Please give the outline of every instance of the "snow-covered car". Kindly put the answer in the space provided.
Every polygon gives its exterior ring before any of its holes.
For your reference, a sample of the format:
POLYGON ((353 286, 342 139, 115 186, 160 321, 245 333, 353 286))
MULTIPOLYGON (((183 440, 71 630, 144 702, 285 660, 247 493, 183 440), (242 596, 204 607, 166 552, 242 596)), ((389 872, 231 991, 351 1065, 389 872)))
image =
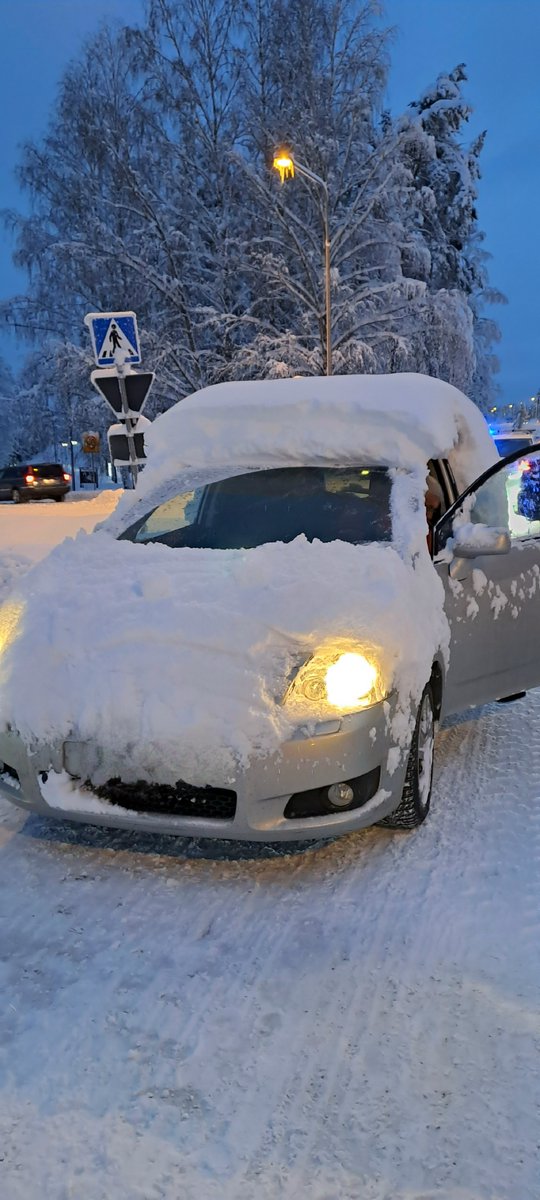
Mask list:
POLYGON ((67 540, 23 578, 0 613, 0 791, 24 809, 112 826, 187 835, 268 840, 318 838, 380 822, 403 829, 421 824, 430 806, 435 722, 459 709, 506 697, 540 683, 540 540, 532 526, 516 535, 509 519, 505 477, 517 455, 501 463, 482 416, 472 403, 451 385, 413 374, 375 377, 311 378, 217 385, 186 399, 155 421, 148 435, 148 463, 134 492, 124 494, 114 514, 94 533, 67 540), (433 520, 427 529, 426 494, 433 520))

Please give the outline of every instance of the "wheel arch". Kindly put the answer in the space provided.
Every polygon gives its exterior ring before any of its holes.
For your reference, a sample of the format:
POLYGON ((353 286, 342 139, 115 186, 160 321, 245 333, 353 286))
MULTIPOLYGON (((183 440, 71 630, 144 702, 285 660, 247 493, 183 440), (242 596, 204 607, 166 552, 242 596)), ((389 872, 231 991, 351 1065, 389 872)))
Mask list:
POLYGON ((440 718, 442 708, 444 687, 444 665, 441 659, 436 658, 433 663, 429 682, 431 687, 434 701, 435 713, 436 720, 440 718))

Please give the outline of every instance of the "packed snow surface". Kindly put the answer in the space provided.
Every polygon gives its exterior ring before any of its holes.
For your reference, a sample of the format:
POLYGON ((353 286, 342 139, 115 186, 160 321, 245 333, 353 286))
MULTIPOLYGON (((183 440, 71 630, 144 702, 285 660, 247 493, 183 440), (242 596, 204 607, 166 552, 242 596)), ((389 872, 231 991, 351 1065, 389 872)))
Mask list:
MULTIPOLYGON (((347 1200, 538 1200, 539 1017, 540 837, 540 692, 514 704, 477 711, 449 724, 437 737, 432 812, 420 830, 410 836, 373 828, 306 851, 130 835, 41 821, 0 800, 0 1190, 4 1200, 347 1200)), ((0 563, 14 552, 27 515, 34 521, 34 546, 51 547, 50 506, 39 504, 23 509, 0 505, 0 563)), ((60 504, 53 513, 57 539, 70 533, 72 516, 60 504)), ((103 681, 103 696, 118 690, 110 672, 103 681)), ((474 580, 479 596, 487 583, 478 571, 474 580)))
POLYGON ((103 521, 112 514, 122 493, 120 489, 94 493, 70 492, 62 505, 52 501, 29 502, 15 506, 10 502, 0 502, 0 603, 18 576, 23 574, 33 564, 44 558, 53 547, 64 538, 75 535, 82 529, 90 533, 96 524, 103 521))
POLYGON ((538 1200, 539 1016, 540 830, 540 693, 512 706, 491 707, 443 730, 437 740, 432 812, 424 827, 412 836, 371 829, 304 852, 119 834, 31 819, 0 799, 0 1192, 4 1200, 340 1200, 538 1200))

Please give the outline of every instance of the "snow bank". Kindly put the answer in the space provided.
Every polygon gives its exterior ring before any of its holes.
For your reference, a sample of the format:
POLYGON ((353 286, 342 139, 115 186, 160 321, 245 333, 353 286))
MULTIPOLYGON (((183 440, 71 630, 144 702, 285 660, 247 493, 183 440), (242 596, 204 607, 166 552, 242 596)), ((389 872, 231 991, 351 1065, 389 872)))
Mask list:
POLYGON ((0 603, 5 598, 17 579, 27 571, 31 567, 32 563, 31 559, 12 550, 7 550, 0 554, 0 603))
MULTIPOLYGON (((430 673, 434 648, 448 639, 442 611, 442 586, 428 558, 422 524, 415 516, 423 545, 415 570, 394 546, 309 543, 305 538, 243 551, 181 549, 114 541, 106 533, 84 534, 58 547, 22 580, 13 600, 22 606, 17 628, 0 659, 0 724, 13 724, 31 746, 57 745, 70 736, 99 746, 104 759, 92 777, 95 784, 119 773, 125 780, 154 779, 169 784, 183 777, 194 784, 228 785, 249 758, 274 752, 298 725, 298 712, 282 702, 292 672, 316 649, 352 644, 377 661, 384 691, 397 687, 401 703, 394 717, 393 738, 404 749, 410 737, 411 697, 417 699, 430 673)), ((328 718, 329 708, 309 708, 312 719, 328 718)))
POLYGON ((188 470, 204 470, 217 479, 216 469, 236 465, 238 469, 305 464, 351 465, 360 463, 413 469, 425 465, 430 457, 449 457, 460 491, 498 457, 484 419, 474 404, 450 384, 413 373, 384 376, 341 376, 226 383, 208 387, 178 403, 154 422, 145 439, 149 462, 140 476, 135 493, 125 493, 109 528, 116 530, 133 518, 134 505, 142 510, 145 500, 169 480, 188 470))
POLYGON ((0 504, 0 603, 5 599, 18 578, 36 562, 48 554, 53 547, 69 535, 75 536, 81 528, 90 533, 97 523, 110 516, 117 505, 121 489, 97 492, 89 496, 82 493, 68 493, 66 503, 59 505, 53 501, 32 502, 15 506, 10 503, 0 504))

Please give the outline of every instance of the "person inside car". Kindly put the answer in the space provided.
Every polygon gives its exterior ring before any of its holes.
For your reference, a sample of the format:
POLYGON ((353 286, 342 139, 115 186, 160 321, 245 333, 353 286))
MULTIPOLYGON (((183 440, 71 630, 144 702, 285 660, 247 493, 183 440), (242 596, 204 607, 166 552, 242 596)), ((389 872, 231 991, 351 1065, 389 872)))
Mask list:
POLYGON ((427 544, 431 555, 433 551, 433 531, 434 527, 442 513, 443 497, 442 489, 436 478, 432 475, 428 473, 425 497, 426 516, 428 525, 427 544))

